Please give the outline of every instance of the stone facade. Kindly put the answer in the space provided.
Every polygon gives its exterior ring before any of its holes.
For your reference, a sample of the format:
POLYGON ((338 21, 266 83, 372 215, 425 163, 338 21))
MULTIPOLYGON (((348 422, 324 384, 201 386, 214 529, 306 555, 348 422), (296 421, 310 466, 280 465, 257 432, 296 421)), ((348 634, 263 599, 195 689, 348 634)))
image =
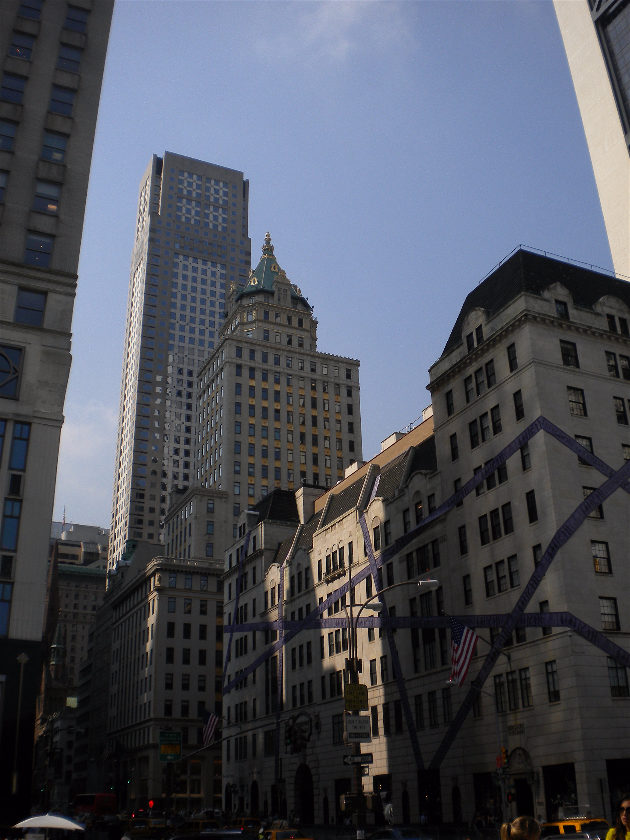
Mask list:
POLYGON ((344 692, 350 679, 349 646, 354 625, 372 737, 361 749, 373 757, 362 788, 371 794, 372 821, 383 820, 383 809, 392 802, 397 821, 470 821, 477 811, 493 821, 525 812, 550 819, 562 807, 577 806, 610 818, 612 805, 630 776, 628 615, 623 594, 630 583, 624 561, 630 547, 627 527, 630 448, 630 286, 611 277, 520 249, 471 292, 430 375, 433 415, 321 496, 283 509, 260 503, 242 515, 238 539, 228 553, 225 579, 224 800, 228 808, 301 816, 303 823, 343 821, 339 797, 351 791, 353 771, 344 760, 344 692), (475 630, 480 638, 464 685, 451 684, 450 615, 475 630), (438 579, 440 587, 422 594, 418 579, 438 579), (379 616, 364 607, 383 588, 379 616))
POLYGON ((91 156, 113 4, 114 0, 34 3, 6 0, 0 7, 0 50, 3 65, 0 86, 0 421, 0 435, 5 441, 0 462, 0 485, 2 489, 2 523, 0 529, 0 636, 3 640, 0 668, 3 696, 1 741, 6 755, 15 755, 15 766, 7 760, 0 769, 0 795, 7 804, 6 819, 27 813, 30 799, 30 762, 35 698, 41 675, 41 645, 46 597, 48 549, 63 408, 70 367, 71 326, 91 156), (14 749, 16 736, 24 740, 14 749))

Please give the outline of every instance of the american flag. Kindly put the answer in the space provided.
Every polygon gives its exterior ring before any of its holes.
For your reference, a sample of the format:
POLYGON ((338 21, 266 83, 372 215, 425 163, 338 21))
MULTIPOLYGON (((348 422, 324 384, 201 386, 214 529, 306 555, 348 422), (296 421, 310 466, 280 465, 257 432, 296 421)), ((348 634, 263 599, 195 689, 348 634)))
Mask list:
POLYGON ((219 720, 218 716, 205 710, 204 717, 204 723, 202 736, 203 742, 203 746, 206 747, 210 746, 213 742, 215 733, 219 720))
POLYGON ((462 624, 452 617, 450 617, 451 631, 451 662, 452 668, 449 682, 459 685, 464 681, 468 671, 471 659, 473 655, 478 637, 474 631, 462 624))

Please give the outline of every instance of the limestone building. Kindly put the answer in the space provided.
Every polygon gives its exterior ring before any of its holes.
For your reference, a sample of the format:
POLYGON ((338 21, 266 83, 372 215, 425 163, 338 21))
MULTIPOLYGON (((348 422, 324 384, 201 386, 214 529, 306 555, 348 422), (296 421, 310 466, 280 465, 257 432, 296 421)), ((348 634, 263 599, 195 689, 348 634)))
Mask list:
POLYGON ((160 810, 194 811, 205 805, 220 807, 220 749, 202 750, 202 729, 206 710, 221 715, 222 625, 222 565, 216 561, 178 559, 156 556, 155 547, 140 544, 128 565, 111 578, 105 605, 111 614, 111 659, 109 679, 105 782, 116 790, 122 808, 146 807, 150 799, 158 802, 160 810))
POLYGON ((0 442, 1 523, 0 528, 0 693, 3 697, 0 738, 4 755, 16 757, 3 762, 0 771, 0 799, 6 804, 5 820, 29 811, 34 702, 41 672, 41 643, 44 619, 48 549, 63 406, 70 367, 71 326, 88 180, 113 1, 74 0, 70 3, 35 0, 5 0, 0 7, 0 213, 0 442))
POLYGON ((626 278, 630 278, 630 70, 630 0, 554 0, 554 5, 577 97, 600 200, 615 271, 626 278))
POLYGON ((227 315, 217 347, 199 372, 198 438, 196 456, 197 480, 203 487, 227 491, 232 505, 230 513, 231 534, 235 536, 240 513, 275 488, 294 489, 304 484, 325 487, 336 483, 348 465, 362 459, 360 407, 359 361, 318 351, 317 344, 317 321, 307 299, 279 265, 268 233, 257 268, 253 269, 244 288, 231 287, 227 315))
POLYGON ((241 285, 246 281, 251 262, 248 228, 248 183, 241 172, 167 152, 162 157, 154 156, 142 179, 139 194, 136 230, 131 265, 113 495, 109 567, 113 572, 124 556, 127 540, 159 541, 173 492, 185 490, 194 483, 195 417, 195 379, 201 365, 216 346, 225 314, 226 290, 230 284, 241 285))
POLYGON ((299 815, 305 823, 342 821, 341 796, 352 791, 354 771, 347 762, 345 698, 355 628, 361 681, 367 687, 366 720, 372 741, 361 744, 369 774, 360 777, 377 823, 390 802, 401 821, 469 822, 477 811, 495 821, 526 812, 552 819, 560 808, 579 807, 611 819, 613 803, 629 782, 630 619, 624 595, 630 583, 624 559, 629 551, 630 424, 630 287, 622 280, 519 249, 468 295, 439 358, 430 370, 431 411, 409 435, 392 437, 383 452, 315 499, 303 487, 292 502, 257 504, 242 513, 238 538, 228 554, 225 577, 224 800, 228 807, 299 815), (451 616, 478 633, 476 652, 464 685, 451 684, 451 616), (440 582, 439 589, 423 593, 416 583, 427 576, 440 582), (377 616, 368 608, 377 601, 381 608, 377 616))

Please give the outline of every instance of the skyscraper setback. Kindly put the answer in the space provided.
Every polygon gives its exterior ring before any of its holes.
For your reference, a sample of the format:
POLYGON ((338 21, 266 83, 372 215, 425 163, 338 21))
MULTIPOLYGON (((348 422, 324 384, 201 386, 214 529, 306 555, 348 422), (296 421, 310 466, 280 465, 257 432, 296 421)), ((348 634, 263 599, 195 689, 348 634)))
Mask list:
POLYGON ((247 281, 251 262, 251 247, 248 231, 248 183, 241 172, 167 152, 163 157, 154 156, 141 182, 129 288, 108 568, 112 572, 124 558, 127 540, 157 541, 173 490, 185 488, 192 482, 195 422, 195 380, 199 368, 214 349, 225 314, 227 288, 233 284, 240 287, 247 281))

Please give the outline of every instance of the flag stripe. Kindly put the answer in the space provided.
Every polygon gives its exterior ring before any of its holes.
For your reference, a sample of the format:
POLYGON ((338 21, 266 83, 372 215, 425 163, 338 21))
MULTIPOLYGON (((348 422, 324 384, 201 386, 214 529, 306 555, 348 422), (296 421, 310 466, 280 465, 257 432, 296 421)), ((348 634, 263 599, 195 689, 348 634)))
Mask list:
POLYGON ((449 682, 459 685, 465 680, 475 648, 478 637, 476 633, 451 617, 450 619, 451 627, 451 664, 452 668, 449 682))
POLYGON ((210 745, 213 741, 218 722, 218 716, 212 713, 208 713, 206 709, 205 720, 203 730, 203 744, 205 747, 210 745))

